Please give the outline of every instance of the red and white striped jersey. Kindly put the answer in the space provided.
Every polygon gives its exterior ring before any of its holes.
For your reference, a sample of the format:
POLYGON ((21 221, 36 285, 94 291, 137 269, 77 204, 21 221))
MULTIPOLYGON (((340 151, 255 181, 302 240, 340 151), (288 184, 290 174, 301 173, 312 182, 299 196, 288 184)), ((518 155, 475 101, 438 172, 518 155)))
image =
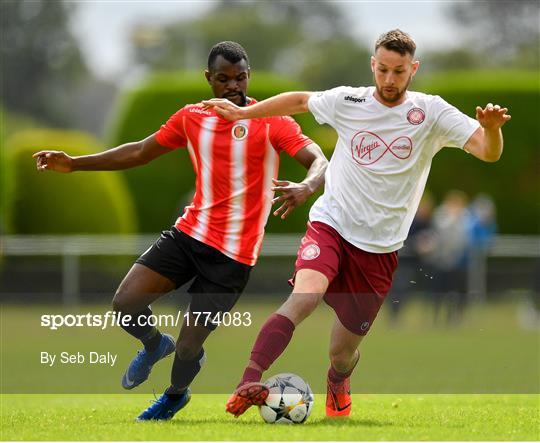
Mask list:
MULTIPOLYGON (((176 221, 176 227, 188 235, 217 249, 232 259, 251 266, 255 264, 262 246, 264 230, 271 207, 271 201, 273 197, 272 178, 277 178, 279 163, 279 152, 284 151, 291 156, 313 142, 303 134, 298 124, 291 117, 273 117, 248 120, 228 121, 220 117, 212 110, 204 110, 200 104, 186 106, 175 113, 156 133, 156 139, 160 145, 171 148, 187 147, 196 175, 196 188, 192 203, 184 209, 184 213, 176 221)), ((252 98, 250 104, 256 103, 252 98)))

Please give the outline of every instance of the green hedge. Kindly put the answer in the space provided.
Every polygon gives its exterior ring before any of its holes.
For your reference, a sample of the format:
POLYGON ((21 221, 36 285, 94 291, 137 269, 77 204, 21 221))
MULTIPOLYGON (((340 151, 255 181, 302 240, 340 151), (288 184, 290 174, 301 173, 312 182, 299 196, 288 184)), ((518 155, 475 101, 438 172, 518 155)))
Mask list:
MULTIPOLYGON (((11 169, 8 167, 6 155, 5 136, 5 125, 0 123, 0 235, 5 232, 9 231, 11 222, 8 218, 8 209, 11 203, 13 193, 12 186, 13 181, 11 177, 11 169)), ((5 123, 6 113, 4 108, 0 105, 0 121, 5 123)))
POLYGON ((0 105, 0 120, 3 124, 0 124, 0 234, 13 231, 12 221, 10 219, 10 209, 12 205, 14 181, 14 173, 12 168, 8 164, 6 140, 16 133, 32 128, 33 129, 40 127, 40 123, 36 122, 34 119, 23 114, 8 112, 4 107, 0 105))
POLYGON ((472 197, 478 193, 485 192, 494 198, 497 208, 497 215, 500 233, 540 234, 540 134, 538 130, 538 117, 540 113, 540 81, 537 72, 492 71, 478 71, 474 72, 449 72, 443 75, 418 76, 418 82, 412 89, 439 95, 464 112, 474 118, 476 105, 484 106, 489 102, 507 107, 513 119, 503 126, 505 145, 503 156, 497 163, 491 164, 482 162, 454 149, 444 149, 435 157, 428 184, 429 189, 440 199, 448 189, 456 188, 465 191, 472 197))
MULTIPOLYGON (((127 142, 141 139, 156 131, 171 115, 186 104, 193 103, 212 97, 211 90, 202 73, 174 72, 176 73, 155 74, 135 88, 125 93, 119 103, 117 112, 109 131, 108 139, 111 147, 127 142)), ((173 223, 185 205, 189 203, 193 197, 195 177, 187 151, 180 148, 140 168, 125 171, 125 175, 133 194, 140 222, 141 232, 155 232, 166 228, 173 223)), ((248 94, 253 97, 260 100, 281 92, 302 89, 302 85, 273 75, 257 72, 252 74, 248 94)), ((284 222, 272 216, 267 229, 273 232, 295 232, 304 230, 310 203, 299 209, 284 222)), ((306 114, 297 118, 305 132, 333 150, 336 136, 330 128, 321 128, 310 115, 306 114)), ((279 177, 294 180, 301 180, 305 175, 305 169, 286 155, 282 155, 279 177)))
POLYGON ((19 132, 8 139, 5 144, 6 160, 12 173, 13 198, 8 209, 10 232, 18 234, 106 233, 131 233, 137 230, 136 217, 131 197, 122 175, 115 172, 78 172, 70 174, 62 174, 50 172, 38 173, 32 154, 38 150, 49 149, 63 150, 72 155, 82 155, 101 151, 103 147, 92 137, 83 133, 72 131, 48 130, 44 129, 19 132))

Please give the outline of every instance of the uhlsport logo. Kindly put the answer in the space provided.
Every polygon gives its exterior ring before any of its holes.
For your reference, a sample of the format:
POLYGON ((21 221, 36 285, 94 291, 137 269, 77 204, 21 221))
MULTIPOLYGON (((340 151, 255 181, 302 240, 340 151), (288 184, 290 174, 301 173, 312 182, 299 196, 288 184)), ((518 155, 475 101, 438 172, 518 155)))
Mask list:
POLYGON ((238 141, 242 140, 246 138, 248 134, 248 127, 241 123, 237 123, 239 124, 235 124, 232 128, 232 135, 234 139, 238 141))
POLYGON ((304 247, 301 254, 301 258, 305 260, 312 260, 317 258, 320 254, 320 248, 315 244, 308 244, 310 245, 304 247))
POLYGON ((364 97, 356 97, 348 95, 349 96, 345 96, 344 99, 346 101, 350 101, 356 103, 362 103, 366 102, 366 98, 364 97))
POLYGON ((423 110, 419 108, 413 108, 408 111, 407 115, 407 119, 410 123, 414 125, 418 125, 422 123, 425 119, 425 114, 423 110))
POLYGON ((359 164, 363 166, 370 165, 378 161, 389 153, 396 158, 400 160, 405 160, 409 158, 413 148, 411 139, 406 136, 402 136, 398 137, 388 144, 380 137, 376 134, 368 131, 361 131, 355 134, 351 142, 351 152, 354 160, 359 164))

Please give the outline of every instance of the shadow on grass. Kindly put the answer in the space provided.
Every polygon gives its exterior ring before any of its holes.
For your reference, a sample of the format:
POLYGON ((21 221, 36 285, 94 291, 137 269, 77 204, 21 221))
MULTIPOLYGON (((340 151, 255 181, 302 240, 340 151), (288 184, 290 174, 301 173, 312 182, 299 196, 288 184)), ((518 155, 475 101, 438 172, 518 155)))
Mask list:
MULTIPOLYGON (((186 419, 178 418, 168 422, 158 422, 154 421, 148 422, 124 421, 124 423, 136 423, 144 426, 149 423, 161 425, 166 424, 172 426, 185 426, 216 425, 231 425, 242 428, 252 426, 258 426, 266 424, 261 419, 239 420, 209 419, 207 418, 195 419, 186 419)), ((306 426, 311 429, 316 428, 339 428, 362 427, 384 427, 393 426, 394 422, 389 421, 346 418, 324 418, 316 420, 309 420, 302 426, 306 426)), ((276 429, 288 429, 288 425, 276 424, 276 429)), ((293 427, 299 426, 292 424, 293 427)))
POLYGON ((345 418, 330 418, 326 417, 308 424, 312 426, 329 427, 349 427, 354 426, 375 427, 392 426, 395 424, 391 421, 375 420, 365 419, 345 418))

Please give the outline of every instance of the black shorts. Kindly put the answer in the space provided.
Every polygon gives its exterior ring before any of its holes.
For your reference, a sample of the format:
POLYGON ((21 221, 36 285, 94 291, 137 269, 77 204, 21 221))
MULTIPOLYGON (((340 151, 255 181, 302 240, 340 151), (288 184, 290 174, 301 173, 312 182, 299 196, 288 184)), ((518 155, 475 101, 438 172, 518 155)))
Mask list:
MULTIPOLYGON (((177 288, 194 279, 188 290, 193 297, 189 308, 191 312, 210 312, 213 316, 221 312, 229 312, 235 304, 247 284, 252 267, 230 258, 218 250, 191 237, 173 226, 170 230, 162 231, 160 238, 145 252, 135 261, 172 280, 177 288)), ((203 322, 207 328, 212 330, 217 327, 210 322, 203 322)))

